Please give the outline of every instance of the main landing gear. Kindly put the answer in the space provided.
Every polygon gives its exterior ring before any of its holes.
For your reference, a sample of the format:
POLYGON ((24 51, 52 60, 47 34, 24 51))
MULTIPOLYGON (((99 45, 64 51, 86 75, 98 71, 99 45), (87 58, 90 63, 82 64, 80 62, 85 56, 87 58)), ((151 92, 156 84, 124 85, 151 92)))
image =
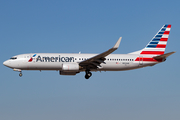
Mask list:
POLYGON ((85 77, 87 79, 89 79, 92 75, 92 73, 88 70, 84 71, 86 72, 85 77))

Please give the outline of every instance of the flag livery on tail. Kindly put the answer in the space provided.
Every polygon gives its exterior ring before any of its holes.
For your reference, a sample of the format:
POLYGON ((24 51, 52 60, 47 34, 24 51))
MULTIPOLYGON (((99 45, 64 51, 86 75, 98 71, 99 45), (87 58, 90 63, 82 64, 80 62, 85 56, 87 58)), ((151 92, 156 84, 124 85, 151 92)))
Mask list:
POLYGON ((164 54, 165 50, 169 35, 171 27, 171 25, 164 25, 153 38, 143 50, 142 50, 140 54, 143 55, 147 55, 145 54, 150 55, 160 55, 164 54))
POLYGON ((163 26, 152 39, 146 46, 145 48, 139 51, 137 51, 129 54, 139 54, 139 56, 134 60, 137 61, 142 61, 147 63, 151 63, 151 62, 155 63, 158 62, 162 62, 167 59, 165 58, 168 57, 170 54, 169 53, 165 55, 164 54, 168 39, 171 28, 171 25, 169 24, 165 24, 167 25, 163 25, 163 26))

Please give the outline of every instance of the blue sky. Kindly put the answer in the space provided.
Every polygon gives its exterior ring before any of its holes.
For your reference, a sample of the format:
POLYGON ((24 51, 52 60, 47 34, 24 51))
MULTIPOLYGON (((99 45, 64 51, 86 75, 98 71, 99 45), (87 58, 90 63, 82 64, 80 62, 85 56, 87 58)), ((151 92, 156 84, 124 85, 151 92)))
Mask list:
POLYGON ((0 38, 1 42, 0 47, 0 52, 2 56, 0 58, 1 65, 0 69, 1 73, 0 78, 0 120, 30 120, 34 119, 43 120, 57 119, 70 120, 120 120, 118 119, 127 120, 159 120, 180 119, 180 97, 179 58, 179 30, 180 26, 179 23, 180 19, 179 14, 180 10, 179 6, 180 2, 176 0, 153 0, 149 1, 139 0, 134 1, 130 0, 123 1, 119 0, 114 0, 110 1, 104 0, 79 1, 67 0, 60 1, 56 0, 48 1, 49 0, 39 1, 32 0, 30 1, 11 0, 7 1, 0 1, 0 38), (172 27, 167 47, 166 52, 176 51, 176 53, 168 58, 166 62, 154 66, 130 71, 114 72, 95 72, 90 80, 84 80, 84 72, 74 76, 60 76, 57 71, 23 71, 23 77, 21 78, 17 75, 20 74, 2 65, 2 62, 15 55, 25 53, 36 53, 40 52, 59 53, 77 53, 81 51, 83 53, 100 53, 105 51, 113 46, 120 36, 122 36, 122 41, 118 50, 114 52, 124 54, 138 50, 144 47, 164 24, 171 24, 172 27))

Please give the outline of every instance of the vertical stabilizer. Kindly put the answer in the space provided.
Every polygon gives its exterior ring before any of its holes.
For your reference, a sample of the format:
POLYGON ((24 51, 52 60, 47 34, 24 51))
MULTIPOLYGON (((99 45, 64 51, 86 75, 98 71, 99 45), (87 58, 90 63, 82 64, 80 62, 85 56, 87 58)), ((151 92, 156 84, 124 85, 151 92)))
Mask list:
POLYGON ((169 35, 171 27, 171 25, 169 24, 165 24, 167 25, 163 25, 163 26, 152 39, 146 46, 144 49, 134 52, 133 52, 129 54, 133 54, 148 55, 160 55, 164 54, 165 50, 169 35))

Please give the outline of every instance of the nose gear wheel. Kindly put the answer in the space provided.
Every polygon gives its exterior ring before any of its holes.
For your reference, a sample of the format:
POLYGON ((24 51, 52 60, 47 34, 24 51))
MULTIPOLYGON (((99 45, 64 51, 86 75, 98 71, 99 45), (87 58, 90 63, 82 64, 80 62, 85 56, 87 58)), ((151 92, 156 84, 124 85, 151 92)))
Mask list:
POLYGON ((22 72, 21 73, 20 71, 19 76, 22 77, 22 72))

